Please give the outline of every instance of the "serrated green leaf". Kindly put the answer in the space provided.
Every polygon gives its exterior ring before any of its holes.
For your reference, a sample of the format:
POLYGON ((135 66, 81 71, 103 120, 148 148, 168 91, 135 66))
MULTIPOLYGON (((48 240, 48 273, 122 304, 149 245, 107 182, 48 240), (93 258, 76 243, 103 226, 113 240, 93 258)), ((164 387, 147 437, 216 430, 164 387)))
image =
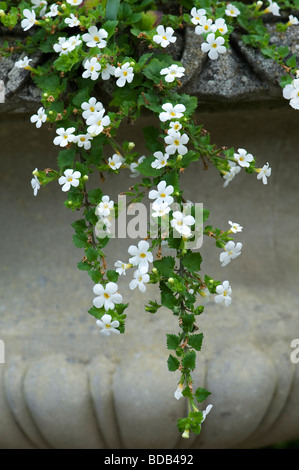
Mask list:
POLYGON ((168 368, 168 370, 172 372, 176 371, 179 367, 180 363, 179 360, 172 355, 169 355, 167 362, 168 368))
POLYGON ((195 391, 195 395, 196 399, 199 403, 205 400, 205 399, 212 393, 206 390, 207 389, 201 388, 200 387, 195 391))
POLYGON ((119 275, 115 270, 108 270, 106 274, 109 281, 112 282, 117 282, 119 275))
POLYGON ((84 233, 79 233, 73 236, 73 243, 74 243, 76 247, 81 248, 85 247, 88 239, 87 235, 84 233))
POLYGON ((202 346, 203 336, 204 338, 203 333, 199 333, 201 334, 197 334, 191 335, 188 339, 188 345, 192 347, 197 351, 200 351, 202 346))
POLYGON ((73 148, 61 150, 60 152, 59 152, 57 160, 59 168, 62 170, 70 168, 72 168, 76 154, 76 147, 71 147, 73 148))
POLYGON ((184 267, 190 271, 192 272, 196 272, 200 270, 201 263, 202 261, 202 257, 200 253, 198 252, 188 252, 181 260, 184 267))
POLYGON ((194 351, 188 351, 182 360, 182 366, 188 369, 194 370, 193 369, 195 368, 196 358, 196 352, 194 351))
POLYGON ((86 250, 85 255, 88 261, 93 261, 97 260, 98 256, 98 253, 96 249, 92 247, 90 247, 86 250))
POLYGON ((180 343, 180 337, 174 334, 166 334, 167 338, 167 349, 172 350, 176 350, 180 343))
POLYGON ((173 271, 175 264, 175 259, 170 256, 166 256, 168 257, 163 257, 162 259, 154 261, 153 264, 154 266, 162 276, 169 277, 173 275, 173 271))

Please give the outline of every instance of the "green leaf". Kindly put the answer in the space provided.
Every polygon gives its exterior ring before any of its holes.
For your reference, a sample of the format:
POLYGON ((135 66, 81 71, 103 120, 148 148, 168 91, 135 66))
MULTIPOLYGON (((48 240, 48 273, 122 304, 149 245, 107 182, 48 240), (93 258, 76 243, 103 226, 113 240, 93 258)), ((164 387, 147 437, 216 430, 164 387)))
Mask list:
POLYGON ((178 347, 180 343, 180 339, 177 335, 173 334, 166 334, 167 338, 167 349, 174 350, 178 347))
POLYGON ((161 130, 156 127, 152 126, 147 126, 143 128, 143 132, 145 140, 145 144, 148 150, 153 153, 157 151, 163 151, 164 147, 162 143, 158 141, 160 134, 161 130))
POLYGON ((188 345, 189 345, 195 349, 196 351, 200 351, 201 349, 203 338, 203 333, 199 333, 201 334, 195 334, 189 337, 188 340, 188 345))
POLYGON ((59 168, 62 170, 66 169, 74 167, 73 166, 74 160, 76 155, 76 151, 77 151, 76 147, 71 147, 70 149, 66 149, 62 150, 59 152, 57 160, 59 168))
POLYGON ((88 227, 87 227, 85 219, 81 219, 72 223, 71 225, 77 233, 81 233, 85 231, 88 227))
POLYGON ((166 285, 164 282, 162 282, 160 283, 161 295, 161 301, 162 305, 171 310, 172 310, 178 305, 178 301, 172 292, 166 285))
POLYGON ((289 54, 290 50, 289 52, 289 47, 287 46, 281 46, 277 48, 277 53, 278 53, 280 57, 284 58, 285 57, 289 54))
POLYGON ((182 263, 185 268, 192 272, 196 272, 200 270, 201 263, 202 261, 202 257, 200 253, 198 252, 188 252, 182 259, 182 263))
POLYGON ((88 271, 93 268, 92 267, 89 263, 85 261, 81 261, 77 263, 77 266, 79 270, 83 270, 88 271))
POLYGON ((91 204, 99 204, 102 198, 103 194, 102 190, 99 188, 95 188, 97 189, 93 189, 89 191, 88 192, 88 197, 91 204))
POLYGON ((160 175, 160 170, 156 169, 151 167, 151 163, 156 159, 152 156, 150 157, 146 157, 136 168, 142 175, 147 176, 151 176, 155 177, 160 175))
POLYGON ((193 369, 195 368, 196 356, 196 352, 194 351, 190 351, 186 353, 182 360, 182 366, 188 369, 194 370, 193 369))
POLYGON ((106 20, 116 20, 117 17, 120 0, 107 0, 106 10, 105 17, 106 20))
POLYGON ((73 236, 73 243, 74 243, 76 247, 81 248, 85 247, 88 239, 87 235, 84 233, 79 233, 73 236))
POLYGON ((93 261, 97 260, 98 256, 98 253, 96 249, 92 247, 90 247, 86 250, 85 254, 87 258, 88 261, 93 261))
POLYGON ((180 363, 179 360, 172 355, 169 355, 167 362, 168 368, 168 370, 172 372, 176 371, 179 367, 180 363))
POLYGON ((169 277, 173 275, 173 271, 175 264, 175 259, 170 256, 166 256, 168 257, 164 257, 160 260, 157 260, 153 262, 154 267, 155 267, 162 276, 169 277))
POLYGON ((199 403, 205 400, 205 399, 212 393, 206 390, 207 389, 201 388, 200 387, 195 391, 195 395, 196 399, 199 403))
POLYGON ((106 274, 109 281, 112 282, 117 282, 119 275, 115 270, 108 270, 106 274))

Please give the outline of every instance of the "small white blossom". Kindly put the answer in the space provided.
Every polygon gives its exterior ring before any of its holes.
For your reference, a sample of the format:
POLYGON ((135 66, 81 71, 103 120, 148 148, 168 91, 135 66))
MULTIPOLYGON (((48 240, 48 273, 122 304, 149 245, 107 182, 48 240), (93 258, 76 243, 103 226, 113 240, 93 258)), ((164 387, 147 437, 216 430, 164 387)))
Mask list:
POLYGON ((148 269, 149 262, 153 262, 153 256, 151 252, 149 249, 150 246, 148 242, 144 240, 140 240, 142 241, 139 241, 138 246, 130 245, 128 249, 128 251, 131 256, 131 258, 129 258, 129 264, 130 262, 133 266, 137 266, 140 270, 140 268, 144 268, 148 269))
POLYGON ((136 168, 144 161, 146 157, 144 155, 140 157, 139 158, 137 162, 133 162, 129 165, 130 171, 131 169, 131 173, 130 177, 132 178, 135 178, 139 176, 140 174, 140 173, 136 168))
POLYGON ((168 129, 168 134, 169 134, 180 131, 180 130, 182 127, 182 125, 177 121, 171 121, 169 125, 170 127, 169 131, 168 129))
POLYGON ((83 109, 82 117, 86 120, 92 115, 93 115, 97 112, 101 111, 103 108, 103 104, 94 97, 91 97, 88 102, 83 102, 81 105, 82 111, 83 109))
POLYGON ((84 0, 67 0, 67 4, 68 3, 73 6, 79 6, 82 2, 84 0))
POLYGON ((239 223, 233 223, 232 221, 228 221, 228 222, 231 227, 229 230, 229 232, 235 233, 242 232, 243 227, 238 224, 239 223))
POLYGON ((189 137, 185 134, 181 135, 180 132, 173 132, 169 134, 164 138, 164 140, 167 145, 165 149, 168 154, 172 155, 177 151, 179 155, 183 155, 187 153, 188 149, 185 145, 189 142, 189 137))
POLYGON ((40 17, 41 17, 45 14, 47 7, 47 1, 43 0, 31 0, 31 2, 33 5, 33 7, 31 8, 36 9, 42 7, 40 11, 40 17))
POLYGON ((36 15, 34 10, 30 11, 29 9, 24 9, 22 13, 25 18, 21 21, 21 26, 25 32, 26 31, 28 30, 32 27, 33 27, 36 22, 36 15))
POLYGON ((174 43, 175 42, 177 38, 173 36, 174 32, 173 28, 169 27, 166 27, 166 30, 163 25, 159 25, 156 30, 157 34, 153 36, 153 41, 158 44, 163 48, 167 47, 170 43, 174 43))
POLYGON ((180 211, 176 211, 172 214, 173 218, 171 221, 171 226, 175 229, 176 229, 178 233, 185 237, 190 237, 191 233, 192 233, 190 227, 195 224, 195 220, 193 216, 189 215, 185 215, 181 212, 180 211))
POLYGON ((170 195, 173 193, 174 189, 172 185, 168 185, 168 187, 166 181, 162 181, 158 183, 157 190, 151 190, 148 195, 149 199, 154 199, 157 204, 161 204, 163 203, 167 205, 170 205, 174 200, 172 196, 170 195))
POLYGON ((211 294, 208 288, 207 287, 203 287, 205 288, 200 289, 199 293, 201 298, 200 299, 200 303, 201 305, 205 305, 209 303, 211 295, 211 294))
POLYGON ((224 302, 225 306, 228 307, 231 303, 232 300, 231 297, 232 290, 228 280, 227 282, 227 280, 222 283, 222 285, 218 285, 216 288, 216 292, 217 294, 214 299, 216 303, 219 303, 224 302))
POLYGON ((68 191, 72 187, 70 186, 77 187, 78 187, 79 183, 79 178, 81 177, 81 173, 79 171, 75 171, 71 169, 68 169, 64 171, 64 176, 61 176, 58 180, 59 184, 62 185, 62 191, 64 192, 68 191))
POLYGON ((93 292, 98 296, 93 299, 93 305, 98 308, 102 308, 104 306, 105 310, 114 309, 114 305, 117 304, 122 303, 122 298, 121 294, 117 293, 118 289, 118 285, 113 282, 108 282, 105 287, 100 284, 96 284, 93 288, 93 292))
POLYGON ((169 156, 166 152, 164 155, 161 151, 158 151, 153 154, 156 160, 151 163, 151 167, 155 168, 156 169, 160 169, 166 166, 169 156))
POLYGON ((86 134, 82 134, 75 136, 74 140, 72 141, 78 145, 78 147, 82 147, 86 150, 89 150, 91 147, 91 143, 92 137, 88 133, 86 134))
POLYGON ((169 83, 173 82, 175 79, 176 78, 180 78, 184 76, 185 68, 183 67, 181 67, 176 64, 172 64, 170 67, 164 68, 160 71, 160 75, 165 75, 165 81, 169 83))
POLYGON ((198 24, 195 29, 195 33, 198 35, 200 35, 204 33, 208 33, 213 31, 213 23, 212 19, 207 19, 206 16, 202 16, 198 24))
POLYGON ((75 27, 80 25, 80 22, 76 16, 72 13, 71 12, 70 17, 69 17, 64 20, 68 27, 75 27))
POLYGON ((119 323, 117 320, 111 321, 112 319, 111 315, 107 314, 104 314, 101 318, 101 319, 96 320, 96 323, 101 329, 100 333, 105 336, 110 336, 111 332, 112 333, 120 334, 120 332, 117 328, 119 327, 119 323))
POLYGON ((196 7, 193 7, 190 12, 191 16, 192 16, 191 21, 194 25, 198 25, 199 24, 202 17, 205 16, 206 16, 206 10, 204 9, 196 9, 196 7))
POLYGON ((257 179, 262 179, 263 184, 267 184, 267 178, 271 176, 271 167, 269 167, 269 163, 266 163, 262 168, 258 169, 257 168, 258 176, 257 174, 257 179))
POLYGON ((223 18, 219 18, 217 19, 216 19, 212 28, 213 32, 216 32, 217 30, 223 35, 227 33, 228 29, 224 19, 223 18))
MULTIPOLYGON (((34 196, 36 196, 38 191, 40 188, 40 184, 38 179, 35 173, 34 176, 31 180, 31 186, 34 192, 34 196)), ((36 168, 33 173, 39 172, 38 171, 38 169, 36 168)))
POLYGON ((279 10, 280 10, 280 6, 275 2, 271 1, 273 0, 267 0, 269 1, 269 5, 264 11, 264 13, 271 13, 275 16, 281 16, 279 10))
POLYGON ((106 47, 107 43, 106 39, 108 35, 107 31, 103 28, 99 29, 95 26, 90 26, 88 29, 88 33, 85 33, 82 37, 83 41, 86 42, 86 45, 91 48, 96 47, 101 48, 99 49, 106 47))
POLYGON ((232 17, 236 17, 240 14, 240 10, 235 6, 232 4, 228 4, 226 7, 225 14, 228 16, 232 17))
POLYGON ((283 90, 283 97, 286 99, 290 100, 290 106, 294 109, 299 109, 299 78, 295 78, 291 83, 291 84, 286 85, 283 90))
POLYGON ((98 204, 95 210, 95 214, 99 217, 108 217, 110 214, 114 209, 114 201, 112 200, 109 199, 111 198, 107 195, 104 195, 102 198, 101 202, 98 204))
POLYGON ((170 103, 166 103, 162 105, 163 112, 160 113, 159 116, 160 121, 165 122, 168 120, 174 119, 178 119, 182 117, 183 117, 183 113, 186 111, 186 107, 182 104, 178 104, 174 106, 170 103))
POLYGON ((131 63, 127 62, 121 66, 116 68, 114 74, 117 79, 116 84, 118 87, 122 87, 127 83, 131 83, 134 77, 133 68, 130 64, 131 63))
POLYGON ((177 388, 174 393, 174 397, 178 400, 184 395, 182 395, 183 389, 184 387, 182 383, 179 383, 177 388))
POLYGON ((287 24, 290 25, 298 25, 299 23, 299 22, 298 18, 293 16, 294 15, 289 15, 288 22, 287 24))
POLYGON ((58 5, 54 4, 53 3, 50 7, 50 11, 43 16, 48 17, 54 17, 58 15, 59 13, 58 9, 58 5))
POLYGON ((222 268, 223 267, 230 263, 231 260, 236 258, 237 257, 241 254, 242 244, 240 241, 236 245, 233 241, 229 241, 224 247, 225 251, 221 253, 219 258, 221 263, 222 268))
POLYGON ((36 127, 39 128, 41 127, 44 122, 46 122, 47 118, 47 115, 44 108, 42 107, 40 107, 37 112, 37 114, 32 115, 30 118, 31 123, 35 123, 36 127))
POLYGON ((24 58, 17 61, 14 65, 18 68, 29 69, 30 71, 31 67, 29 64, 30 61, 32 61, 32 59, 29 59, 26 55, 24 58))
POLYGON ((86 123, 88 125, 87 132, 93 137, 99 135, 102 131, 103 133, 104 127, 110 126, 110 118, 108 115, 104 116, 105 110, 105 108, 102 108, 102 110, 96 112, 91 115, 87 118, 86 123))
POLYGON ((123 163, 123 159, 120 155, 116 154, 112 155, 114 156, 108 158, 108 164, 112 170, 117 170, 121 167, 123 163))
POLYGON ((152 205, 152 209, 153 211, 151 215, 153 216, 151 217, 162 217, 166 215, 170 212, 171 209, 169 205, 164 203, 160 204, 154 202, 152 205))
POLYGON ((119 275, 126 275, 126 270, 133 266, 129 263, 125 263, 119 260, 115 262, 114 266, 117 268, 116 271, 119 275))
POLYGON ((204 42, 201 46, 202 51, 208 53, 208 55, 211 60, 215 60, 218 59, 219 54, 225 53, 227 48, 223 45, 225 41, 223 37, 218 37, 216 38, 214 33, 209 33, 206 39, 207 42, 204 42))
POLYGON ((116 69, 113 65, 109 64, 106 64, 106 65, 102 67, 101 74, 101 76, 102 80, 106 80, 110 79, 110 77, 115 75, 115 71, 116 69))
POLYGON ((101 69, 101 66, 98 61, 96 57, 93 57, 89 60, 88 58, 83 64, 85 70, 82 75, 83 78, 91 78, 91 80, 97 80, 99 77, 99 73, 101 69))
POLYGON ((202 411, 203 417, 202 421, 201 422, 202 424, 205 420, 207 415, 208 415, 211 410, 213 406, 212 404, 209 404, 206 409, 202 411))
POLYGON ((238 153, 234 153, 234 158, 238 163, 241 167, 250 167, 250 161, 251 163, 254 159, 255 158, 244 149, 240 148, 238 149, 238 153))
POLYGON ((223 187, 227 187, 228 185, 241 170, 241 167, 236 165, 237 164, 233 162, 229 162, 230 168, 230 169, 223 177, 225 180, 223 187))
POLYGON ((75 127, 71 127, 66 129, 64 128, 58 128, 55 132, 59 135, 55 137, 53 141, 54 145, 59 145, 62 147, 64 147, 68 145, 68 143, 73 142, 73 141, 75 137, 73 133, 75 132, 75 127))
POLYGON ((149 275, 146 270, 146 268, 140 268, 135 271, 133 277, 134 275, 134 278, 129 284, 130 289, 133 290, 137 287, 138 287, 140 292, 144 293, 146 290, 146 285, 149 281, 150 279, 149 275))

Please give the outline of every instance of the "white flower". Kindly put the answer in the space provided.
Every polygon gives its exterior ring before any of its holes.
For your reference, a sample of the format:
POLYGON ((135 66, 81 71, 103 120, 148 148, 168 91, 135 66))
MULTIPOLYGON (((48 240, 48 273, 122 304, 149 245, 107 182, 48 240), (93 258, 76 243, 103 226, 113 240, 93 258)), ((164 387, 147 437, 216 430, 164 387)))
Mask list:
POLYGON ((286 99, 290 100, 290 106, 295 109, 299 109, 299 78, 295 78, 291 83, 291 84, 286 85, 283 90, 283 97, 286 99))
POLYGON ((166 215, 171 211, 170 206, 164 203, 161 204, 153 203, 152 207, 153 211, 151 215, 153 216, 151 217, 162 217, 166 215))
POLYGON ((32 61, 32 59, 29 59, 26 55, 24 58, 17 61, 14 65, 18 68, 31 69, 31 66, 29 64, 30 61, 32 61))
POLYGON ((35 6, 31 7, 34 9, 42 7, 42 9, 40 11, 40 16, 41 18, 44 14, 47 8, 47 1, 43 0, 31 0, 31 3, 35 6))
POLYGON ((50 8, 50 11, 43 16, 48 17, 54 17, 58 15, 59 13, 58 9, 58 5, 54 4, 52 4, 50 8))
POLYGON ((298 18, 293 16, 294 15, 289 15, 289 19, 288 17, 289 20, 287 24, 290 25, 298 25, 299 23, 299 22, 298 18))
POLYGON ((127 263, 123 263, 122 261, 118 260, 119 261, 115 262, 114 266, 117 268, 116 271, 119 275, 126 275, 126 270, 131 267, 131 264, 127 263))
POLYGON ((101 72, 101 76, 102 80, 106 80, 110 79, 110 77, 115 75, 115 68, 114 66, 110 64, 106 64, 102 69, 101 72))
POLYGON ((131 83, 134 77, 133 68, 130 64, 131 63, 127 62, 121 66, 116 68, 114 74, 116 78, 118 78, 117 82, 116 80, 116 85, 119 87, 123 87, 127 82, 131 83))
POLYGON ((98 204, 95 210, 95 214, 99 217, 108 217, 110 214, 114 209, 114 201, 112 200, 109 199, 111 198, 107 195, 104 195, 102 198, 101 202, 98 204))
POLYGON ((105 129, 103 128, 107 126, 111 123, 110 118, 108 115, 104 116, 105 110, 105 108, 102 108, 102 110, 96 112, 91 115, 87 118, 86 123, 88 125, 87 132, 93 137, 98 135, 105 129))
POLYGON ((174 393, 174 397, 178 400, 183 396, 182 393, 184 387, 182 383, 179 383, 177 388, 174 393))
POLYGON ((211 294, 208 288, 206 286, 199 291, 199 293, 201 297, 200 301, 201 305, 205 305, 208 304, 209 300, 210 300, 211 294))
POLYGON ((91 147, 91 143, 92 137, 88 133, 86 134, 82 134, 75 136, 74 140, 72 141, 75 143, 80 147, 82 147, 86 150, 89 150, 91 147))
POLYGON ((145 284, 149 282, 150 278, 148 273, 147 272, 145 266, 144 268, 140 267, 142 268, 136 270, 134 273, 134 278, 129 284, 130 290, 134 290, 138 285, 139 291, 144 292, 146 291, 146 286, 145 284))
POLYGON ((40 128, 42 125, 47 119, 47 115, 44 108, 42 107, 40 107, 37 112, 37 114, 35 114, 30 117, 30 121, 35 124, 37 128, 40 128))
POLYGON ((99 71, 101 70, 101 66, 98 61, 96 57, 92 57, 89 61, 88 58, 83 64, 85 70, 82 75, 83 78, 91 78, 91 80, 97 80, 99 76, 99 71))
MULTIPOLYGON (((31 180, 31 186, 34 192, 34 196, 36 196, 38 191, 40 188, 40 184, 38 179, 36 175, 36 173, 33 178, 31 180)), ((33 173, 37 172, 39 170, 36 168, 33 173)))
POLYGON ((132 172, 130 176, 131 178, 135 178, 139 176, 140 174, 140 173, 136 168, 144 161, 146 157, 144 155, 140 157, 139 158, 137 162, 132 162, 129 166, 129 167, 131 171, 132 172))
POLYGON ((117 329, 119 325, 119 323, 117 320, 111 321, 112 319, 111 315, 107 314, 104 314, 101 318, 101 319, 96 320, 96 323, 101 329, 100 333, 105 336, 110 336, 111 332, 112 333, 120 334, 120 331, 117 329))
POLYGON ((239 223, 234 223, 230 221, 227 222, 231 225, 231 229, 230 227, 229 232, 235 233, 240 232, 242 232, 243 227, 238 224, 239 223))
POLYGON ((250 161, 251 163, 254 159, 255 158, 244 149, 240 148, 238 149, 238 153, 234 153, 234 158, 238 163, 241 167, 250 167, 250 161))
POLYGON ((206 16, 202 16, 200 20, 198 25, 196 26, 195 31, 196 34, 199 35, 204 34, 202 33, 207 33, 212 31, 213 22, 212 19, 207 19, 206 16))
POLYGON ((151 167, 155 168, 156 169, 160 169, 166 166, 169 156, 166 152, 164 155, 161 151, 158 151, 153 154, 156 160, 155 161, 151 163, 151 167))
POLYGON ((220 18, 216 19, 214 24, 212 28, 213 32, 215 32, 218 30, 222 35, 227 33, 228 29, 224 19, 223 18, 220 18))
POLYGON ((67 0, 67 4, 68 3, 73 6, 79 6, 82 2, 84 0, 67 0))
POLYGON ((262 179, 263 184, 267 184, 267 178, 270 177, 271 173, 271 167, 269 167, 269 163, 266 163, 262 168, 255 170, 258 172, 257 179, 262 179))
POLYGON ((193 216, 189 215, 185 215, 181 212, 180 211, 176 211, 172 213, 173 218, 171 221, 171 226, 175 229, 176 229, 178 233, 185 237, 189 237, 192 233, 190 227, 195 224, 195 220, 193 216))
POLYGON ((222 268, 223 267, 230 263, 231 260, 237 257, 241 254, 242 244, 240 241, 236 245, 233 241, 229 241, 224 247, 225 251, 221 253, 219 258, 221 263, 222 268))
POLYGON ((213 406, 212 404, 209 404, 206 409, 202 411, 203 417, 202 421, 201 422, 202 424, 205 420, 207 415, 208 415, 211 410, 213 406))
POLYGON ((225 14, 228 16, 232 17, 236 17, 240 14, 240 10, 235 6, 232 4, 228 4, 226 7, 225 14))
POLYGON ((178 121, 171 121, 169 125, 170 127, 169 131, 168 129, 168 134, 172 134, 170 133, 181 131, 179 130, 183 127, 182 126, 178 121))
POLYGON ((96 98, 95 97, 91 97, 88 102, 84 102, 80 105, 83 110, 82 116, 86 121, 91 115, 95 115, 93 114, 100 111, 103 109, 103 106, 101 102, 96 100, 96 98))
POLYGON ((175 42, 177 38, 173 36, 174 30, 170 27, 166 27, 166 30, 163 25, 159 25, 156 30, 157 34, 153 36, 153 41, 158 44, 163 48, 167 47, 170 43, 174 43, 175 42))
POLYGON ((182 117, 183 117, 183 113, 186 111, 186 107, 182 104, 178 104, 174 106, 170 103, 166 103, 162 105, 163 112, 160 113, 159 116, 160 121, 165 122, 168 120, 174 119, 178 119, 182 117))
POLYGON ((22 13, 25 18, 21 21, 21 26, 25 32, 26 31, 29 30, 36 22, 36 15, 34 10, 30 11, 29 9, 24 9, 22 13))
POLYGON ((68 143, 73 142, 73 141, 75 137, 73 133, 75 132, 75 127, 71 127, 66 129, 64 128, 60 128, 56 130, 56 133, 59 135, 55 137, 53 141, 54 145, 59 145, 62 147, 64 147, 68 145, 68 143))
POLYGON ((170 205, 174 200, 172 196, 169 196, 173 193, 174 189, 172 185, 168 185, 168 187, 166 181, 161 181, 157 186, 157 190, 151 190, 148 195, 149 199, 154 199, 157 204, 161 204, 163 203, 167 205, 170 205))
POLYGON ((191 16, 192 16, 191 21, 194 25, 198 25, 202 17, 206 15, 206 10, 204 9, 196 9, 196 7, 193 7, 190 12, 191 16))
POLYGON ((223 187, 227 187, 228 185, 241 170, 241 167, 236 165, 237 164, 233 162, 229 162, 230 168, 230 169, 223 177, 225 180, 223 187))
POLYGON ((66 24, 70 27, 75 27, 80 25, 80 22, 76 16, 72 13, 71 12, 70 17, 69 17, 64 20, 66 24))
POLYGON ((188 151, 187 147, 184 145, 188 143, 189 137, 185 134, 181 135, 180 132, 172 132, 164 138, 165 142, 167 145, 165 149, 168 154, 171 155, 175 153, 177 151, 179 155, 183 155, 187 153, 188 151))
POLYGON ((147 271, 149 262, 153 262, 153 256, 149 249, 150 246, 148 242, 144 240, 140 240, 142 241, 139 241, 138 246, 131 245, 128 249, 129 254, 132 255, 129 259, 129 263, 130 263, 134 266, 138 266, 139 269, 144 267, 147 271))
POLYGON ((68 41, 73 49, 77 46, 81 44, 82 42, 80 35, 80 34, 75 35, 77 36, 71 36, 68 40, 68 41))
POLYGON ((172 64, 170 67, 164 68, 160 71, 160 75, 165 75, 165 81, 169 83, 173 82, 175 79, 176 78, 182 78, 180 77, 184 76, 185 68, 183 67, 181 67, 175 64, 172 64))
POLYGON ((275 16, 281 16, 279 12, 280 8, 280 7, 277 3, 272 1, 273 0, 267 0, 269 1, 269 5, 264 11, 264 13, 271 13, 275 16))
POLYGON ((96 47, 101 48, 99 49, 106 47, 107 42, 106 39, 108 35, 107 31, 103 28, 99 29, 95 26, 90 26, 88 29, 88 33, 85 33, 82 37, 83 41, 86 42, 86 45, 91 48, 96 47))
POLYGON ((214 300, 215 300, 216 303, 220 303, 224 301, 225 306, 228 307, 231 303, 231 296, 232 290, 228 280, 225 281, 221 284, 223 285, 218 285, 216 288, 216 293, 219 295, 216 295, 214 300))
POLYGON ((79 171, 75 171, 71 169, 68 169, 64 171, 64 176, 61 176, 58 180, 59 184, 62 185, 62 191, 64 192, 68 191, 71 187, 72 186, 74 187, 78 187, 79 183, 79 178, 81 177, 81 173, 79 171))
POLYGON ((98 308, 104 307, 107 312, 110 309, 114 310, 114 305, 122 302, 122 298, 121 294, 117 293, 118 289, 118 285, 113 282, 108 282, 105 287, 100 284, 96 284, 93 288, 93 292, 98 296, 93 299, 93 305, 98 308))
POLYGON ((123 159, 120 155, 116 154, 112 155, 114 156, 108 158, 108 164, 112 170, 118 170, 122 165, 124 160, 123 159))
POLYGON ((215 38, 215 34, 213 33, 209 33, 206 39, 207 42, 206 42, 201 45, 201 48, 203 52, 207 52, 209 57, 211 60, 215 60, 218 58, 219 54, 225 53, 227 48, 223 45, 225 41, 223 37, 219 37, 215 38))
POLYGON ((60 37, 58 39, 58 43, 53 44, 53 48, 57 53, 62 54, 67 54, 72 51, 82 42, 80 38, 80 37, 79 33, 77 36, 71 36, 70 38, 60 37))

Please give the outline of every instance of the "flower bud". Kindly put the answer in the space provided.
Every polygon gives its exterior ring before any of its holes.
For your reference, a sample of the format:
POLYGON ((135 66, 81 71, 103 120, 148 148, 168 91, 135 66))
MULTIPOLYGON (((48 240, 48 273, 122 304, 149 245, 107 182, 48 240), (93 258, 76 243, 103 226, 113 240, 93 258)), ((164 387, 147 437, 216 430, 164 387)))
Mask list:
POLYGON ((159 272, 157 270, 154 266, 152 269, 152 273, 155 275, 159 272))
POLYGON ((83 181, 85 182, 88 181, 89 177, 88 175, 84 175, 83 177, 83 181))
POLYGON ((188 430, 190 429, 185 429, 182 435, 183 438, 189 438, 190 431, 188 430))
POLYGON ((179 154, 177 157, 177 162, 181 161, 183 157, 183 156, 179 154))
POLYGON ((0 16, 4 16, 5 14, 5 12, 2 8, 0 11, 0 16))
POLYGON ((130 66, 133 67, 135 66, 135 62, 131 61, 133 62, 130 62, 130 66))
POLYGON ((128 145, 128 150, 132 150, 135 146, 135 143, 133 142, 129 142, 128 145))
POLYGON ((67 203, 68 206, 72 206, 73 202, 72 200, 69 200, 67 203))
POLYGON ((168 282, 169 284, 174 285, 174 281, 175 282, 173 278, 171 276, 168 280, 168 282))
POLYGON ((45 92, 44 94, 43 92, 43 97, 46 98, 49 96, 47 92, 45 92))

